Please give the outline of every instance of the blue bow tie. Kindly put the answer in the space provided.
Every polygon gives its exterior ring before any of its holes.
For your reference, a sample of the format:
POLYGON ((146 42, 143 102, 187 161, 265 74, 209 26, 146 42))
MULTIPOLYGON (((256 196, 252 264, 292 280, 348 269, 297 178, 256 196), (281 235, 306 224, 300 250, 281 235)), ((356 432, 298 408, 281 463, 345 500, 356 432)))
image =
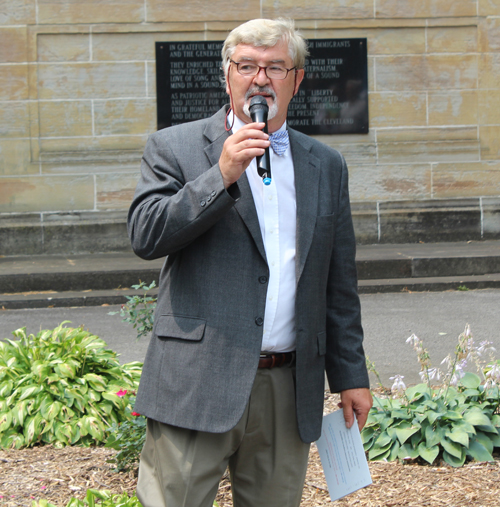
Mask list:
POLYGON ((269 139, 273 150, 278 156, 282 156, 286 151, 289 145, 289 136, 287 130, 282 130, 284 131, 279 131, 271 134, 269 139))

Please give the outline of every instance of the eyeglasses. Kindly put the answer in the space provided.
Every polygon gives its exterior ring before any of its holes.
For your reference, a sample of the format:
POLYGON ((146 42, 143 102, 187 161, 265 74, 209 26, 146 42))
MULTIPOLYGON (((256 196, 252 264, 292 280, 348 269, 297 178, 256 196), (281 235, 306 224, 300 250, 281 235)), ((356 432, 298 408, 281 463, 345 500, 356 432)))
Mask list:
POLYGON ((262 68, 264 70, 266 75, 269 79, 273 79, 282 80, 287 77, 289 72, 297 69, 295 67, 288 69, 282 66, 278 65, 273 65, 265 67, 260 66, 256 64, 248 62, 236 62, 231 59, 230 62, 236 65, 237 71, 239 74, 248 77, 252 77, 257 75, 262 68))

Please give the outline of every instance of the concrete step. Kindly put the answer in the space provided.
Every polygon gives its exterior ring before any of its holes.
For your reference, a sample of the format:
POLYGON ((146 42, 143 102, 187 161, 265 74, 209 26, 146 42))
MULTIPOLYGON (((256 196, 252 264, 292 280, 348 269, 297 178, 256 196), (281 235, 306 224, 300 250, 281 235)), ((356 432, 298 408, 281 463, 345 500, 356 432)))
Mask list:
MULTIPOLYGON (((8 309, 59 306, 82 306, 125 303, 127 295, 137 294, 129 288, 141 281, 148 283, 157 281, 163 260, 143 261, 131 253, 107 253, 72 256, 46 256, 0 257, 0 308, 8 309)), ((479 242, 410 244, 398 245, 360 245, 357 251, 357 262, 360 293, 473 289, 500 287, 500 240, 479 242)))

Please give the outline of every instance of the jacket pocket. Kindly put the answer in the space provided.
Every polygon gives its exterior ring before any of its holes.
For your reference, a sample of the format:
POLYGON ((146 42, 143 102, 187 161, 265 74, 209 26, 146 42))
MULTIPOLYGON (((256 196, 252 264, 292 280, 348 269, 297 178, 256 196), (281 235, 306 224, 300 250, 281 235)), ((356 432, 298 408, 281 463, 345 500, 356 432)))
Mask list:
POLYGON ((322 332, 318 333, 317 336, 318 354, 321 356, 326 354, 326 332, 322 332))
POLYGON ((203 337, 206 325, 206 321, 203 319, 191 317, 170 315, 160 315, 154 325, 154 329, 153 331, 156 336, 164 338, 173 338, 192 341, 200 341, 203 337))

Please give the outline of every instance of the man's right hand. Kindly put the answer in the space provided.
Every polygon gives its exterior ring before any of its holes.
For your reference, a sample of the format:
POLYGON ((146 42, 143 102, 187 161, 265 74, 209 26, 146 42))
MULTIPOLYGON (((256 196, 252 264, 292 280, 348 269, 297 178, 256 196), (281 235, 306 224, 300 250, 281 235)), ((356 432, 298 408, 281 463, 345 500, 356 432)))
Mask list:
POLYGON ((222 152, 219 161, 219 166, 224 182, 225 189, 227 188, 238 180, 250 163, 253 158, 264 154, 266 148, 270 147, 269 136, 262 131, 266 123, 250 123, 245 125, 234 134, 230 135, 224 144, 222 152))

